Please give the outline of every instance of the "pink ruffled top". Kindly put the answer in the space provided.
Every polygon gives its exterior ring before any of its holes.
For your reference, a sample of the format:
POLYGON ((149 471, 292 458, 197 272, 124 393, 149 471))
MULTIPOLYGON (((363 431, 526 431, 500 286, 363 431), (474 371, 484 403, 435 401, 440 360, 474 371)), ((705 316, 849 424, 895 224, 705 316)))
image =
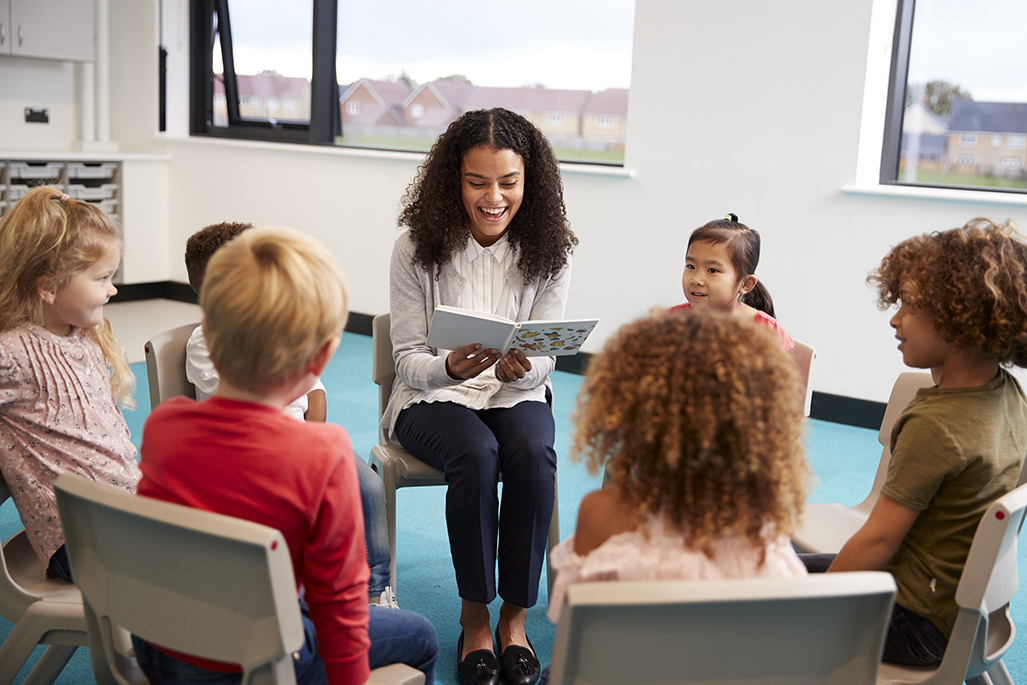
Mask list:
POLYGON ((552 550, 553 565, 559 571, 551 593, 547 615, 553 623, 558 622, 566 597, 567 588, 573 583, 599 581, 634 580, 697 580, 747 578, 780 578, 806 575, 806 570, 786 536, 768 536, 764 545, 765 555, 764 565, 759 565, 760 547, 753 547, 748 541, 733 537, 721 539, 713 544, 713 557, 708 557, 701 551, 686 546, 683 535, 667 529, 661 516, 652 516, 644 528, 614 535, 583 557, 574 552, 574 535, 563 541, 552 550))

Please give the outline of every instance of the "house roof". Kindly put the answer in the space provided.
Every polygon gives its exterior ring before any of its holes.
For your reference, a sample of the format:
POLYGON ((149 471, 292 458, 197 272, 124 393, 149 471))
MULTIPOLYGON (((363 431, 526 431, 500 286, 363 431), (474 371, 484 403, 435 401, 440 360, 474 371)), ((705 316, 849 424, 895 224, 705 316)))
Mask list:
MULTIPOLYGON (((298 99, 306 97, 309 84, 307 79, 300 77, 289 77, 276 74, 265 73, 254 75, 237 74, 236 78, 240 97, 247 97, 251 96, 264 97, 291 98, 298 99)), ((224 93, 224 85, 221 79, 214 78, 214 93, 224 93)))
POLYGON ((340 97, 340 102, 344 102, 363 85, 374 99, 378 105, 384 108, 390 105, 400 106, 410 93, 410 89, 404 81, 377 80, 361 78, 348 86, 340 97))
POLYGON ((464 111, 497 107, 502 107, 519 112, 561 112, 577 114, 581 111, 585 101, 593 94, 588 90, 563 90, 538 87, 528 87, 514 88, 479 86, 473 88, 460 108, 464 111))
POLYGON ((582 114, 605 114, 619 116, 626 116, 629 90, 620 88, 610 88, 591 95, 586 102, 582 110, 582 114))
POLYGON ((913 137, 918 135, 919 139, 919 153, 921 156, 928 155, 935 156, 944 155, 946 151, 946 146, 947 136, 943 134, 919 134, 903 133, 902 138, 901 149, 906 152, 914 142, 913 137))
POLYGON ((949 131, 1010 133, 1027 133, 1027 103, 978 102, 964 99, 958 99, 953 102, 948 124, 949 131))

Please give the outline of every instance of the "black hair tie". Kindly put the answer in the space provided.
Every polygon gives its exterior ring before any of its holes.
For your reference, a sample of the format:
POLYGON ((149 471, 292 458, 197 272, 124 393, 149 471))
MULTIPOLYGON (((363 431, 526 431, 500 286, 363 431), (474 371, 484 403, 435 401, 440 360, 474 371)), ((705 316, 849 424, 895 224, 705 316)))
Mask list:
POLYGON ((725 220, 731 221, 737 223, 738 221, 738 217, 735 213, 730 213, 725 216, 725 220))

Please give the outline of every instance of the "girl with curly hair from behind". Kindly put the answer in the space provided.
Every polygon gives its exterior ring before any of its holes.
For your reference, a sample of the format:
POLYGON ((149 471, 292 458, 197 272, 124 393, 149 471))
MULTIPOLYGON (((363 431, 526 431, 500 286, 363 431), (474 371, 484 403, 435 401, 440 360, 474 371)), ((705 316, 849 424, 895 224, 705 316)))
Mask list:
POLYGON ((991 502, 1016 487, 1027 444, 1027 399, 1017 380, 1002 366, 1027 366, 1027 243, 1009 222, 1000 226, 987 219, 974 219, 961 228, 916 236, 894 246, 868 280, 877 286, 880 308, 900 305, 891 322, 906 366, 931 370, 937 386, 920 389, 895 423, 891 436, 891 461, 881 493, 865 524, 850 538, 837 555, 803 556, 811 570, 845 571, 883 569, 892 573, 899 588, 885 646, 884 661, 924 667, 941 661, 957 615, 955 593, 978 523, 991 502))
POLYGON ((567 223, 558 164, 546 139, 527 119, 505 109, 469 111, 452 123, 431 150, 404 196, 399 223, 409 229, 396 240, 390 272, 391 337, 397 377, 381 425, 414 456, 445 472, 448 485, 446 514, 450 545, 462 604, 457 673, 461 683, 532 685, 539 676, 539 664, 525 632, 526 610, 536 603, 555 490, 555 423, 548 404, 554 357, 527 358, 517 349, 504 355, 475 343, 454 351, 429 348, 425 342, 435 308, 441 304, 497 314, 516 321, 563 318, 570 281, 570 253, 577 241, 567 223), (503 598, 494 647, 487 604, 496 597, 496 563, 499 567, 498 594, 503 598), (503 482, 502 506, 496 490, 501 473, 503 482))
POLYGON ((666 312, 625 325, 591 361, 577 404, 574 457, 585 456, 590 473, 598 473, 608 461, 613 475, 612 485, 588 493, 581 502, 575 534, 553 549, 553 560, 560 570, 550 598, 548 616, 558 622, 569 584, 611 580, 702 579, 802 576, 807 572, 789 542, 805 499, 808 468, 800 441, 802 415, 794 400, 798 384, 796 368, 773 331, 752 321, 716 311, 698 310, 685 317, 666 312))

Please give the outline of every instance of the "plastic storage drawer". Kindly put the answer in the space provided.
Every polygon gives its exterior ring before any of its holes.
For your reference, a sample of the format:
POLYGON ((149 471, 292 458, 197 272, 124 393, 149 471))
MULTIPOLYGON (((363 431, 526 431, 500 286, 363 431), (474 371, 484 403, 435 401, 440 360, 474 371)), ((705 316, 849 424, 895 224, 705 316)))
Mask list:
POLYGON ((59 178, 65 165, 61 162, 34 163, 24 162, 9 162, 10 179, 55 179, 59 178))
POLYGON ((107 183, 94 187, 90 187, 80 184, 69 183, 67 193, 71 198, 88 201, 108 200, 114 198, 119 188, 118 184, 107 183))
POLYGON ((113 162, 91 163, 69 162, 67 166, 68 179, 112 179, 118 167, 118 162, 113 162))

